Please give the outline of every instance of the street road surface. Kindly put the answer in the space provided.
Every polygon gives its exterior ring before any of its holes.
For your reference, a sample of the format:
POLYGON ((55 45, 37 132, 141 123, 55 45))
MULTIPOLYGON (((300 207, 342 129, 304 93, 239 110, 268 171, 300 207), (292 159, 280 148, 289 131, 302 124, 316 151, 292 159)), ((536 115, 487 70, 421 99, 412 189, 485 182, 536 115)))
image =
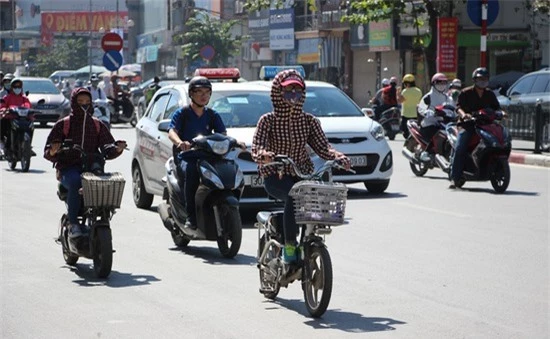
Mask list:
MULTIPOLYGON (((381 196, 369 195, 361 184, 352 185, 347 207, 348 225, 338 227, 326 238, 334 269, 333 295, 327 313, 319 320, 308 318, 299 282, 281 291, 275 302, 267 301, 258 291, 258 274, 256 266, 257 230, 252 226, 254 211, 243 214, 246 223, 240 254, 232 260, 222 258, 214 242, 191 242, 188 249, 178 250, 154 209, 161 199, 155 198, 152 210, 140 210, 134 206, 131 195, 130 152, 107 164, 106 170, 123 172, 127 180, 122 207, 112 220, 114 249, 113 272, 107 280, 94 279, 90 260, 80 259, 76 267, 65 266, 60 247, 54 241, 64 205, 56 196, 55 174, 50 163, 40 156, 49 129, 36 129, 33 145, 39 156, 32 159, 30 172, 9 171, 5 161, 0 163, 1 192, 0 258, 0 338, 410 338, 547 338, 549 334, 549 248, 548 237, 549 215, 549 169, 516 165, 511 165, 512 179, 507 194, 495 195, 489 183, 467 183, 464 190, 449 190, 445 175, 436 168, 421 179, 414 176, 400 153, 402 139, 390 142, 394 151, 395 170, 387 193, 381 196)), ((136 145, 134 128, 114 125, 114 138, 127 140, 131 150, 136 145)))

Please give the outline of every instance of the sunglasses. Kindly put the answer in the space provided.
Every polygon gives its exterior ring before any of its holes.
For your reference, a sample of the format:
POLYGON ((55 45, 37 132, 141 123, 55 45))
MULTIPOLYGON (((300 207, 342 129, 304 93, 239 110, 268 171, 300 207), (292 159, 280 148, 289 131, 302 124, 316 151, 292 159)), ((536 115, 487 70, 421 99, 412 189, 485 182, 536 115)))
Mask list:
POLYGON ((303 92, 303 88, 299 86, 292 85, 288 85, 283 87, 283 91, 288 92, 303 92))
POLYGON ((437 84, 448 84, 448 81, 439 80, 434 82, 437 84))

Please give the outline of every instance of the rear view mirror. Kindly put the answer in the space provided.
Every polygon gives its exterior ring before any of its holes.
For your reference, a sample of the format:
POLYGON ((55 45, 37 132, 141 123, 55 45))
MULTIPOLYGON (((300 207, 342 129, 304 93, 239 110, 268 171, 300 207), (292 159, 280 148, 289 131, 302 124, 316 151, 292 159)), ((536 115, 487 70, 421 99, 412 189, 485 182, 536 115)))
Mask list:
POLYGON ((27 91, 29 90, 25 91, 25 96, 28 96, 29 95, 29 91, 27 91))
POLYGON ((169 128, 171 120, 170 119, 166 119, 159 122, 158 126, 158 130, 160 131, 167 132, 169 131, 169 128))

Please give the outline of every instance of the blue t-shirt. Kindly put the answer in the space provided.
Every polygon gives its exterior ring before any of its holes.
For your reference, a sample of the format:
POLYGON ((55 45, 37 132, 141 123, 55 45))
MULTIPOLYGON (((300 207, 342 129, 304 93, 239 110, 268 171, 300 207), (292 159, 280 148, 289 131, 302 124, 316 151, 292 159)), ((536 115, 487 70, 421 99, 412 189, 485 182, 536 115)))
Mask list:
POLYGON ((226 128, 220 116, 216 112, 209 108, 206 107, 204 112, 199 118, 190 106, 186 106, 177 110, 172 117, 169 128, 177 130, 179 138, 183 141, 192 141, 192 139, 199 135, 211 135, 213 130, 216 133, 226 133, 226 128), (214 126, 210 126, 211 123, 214 126))

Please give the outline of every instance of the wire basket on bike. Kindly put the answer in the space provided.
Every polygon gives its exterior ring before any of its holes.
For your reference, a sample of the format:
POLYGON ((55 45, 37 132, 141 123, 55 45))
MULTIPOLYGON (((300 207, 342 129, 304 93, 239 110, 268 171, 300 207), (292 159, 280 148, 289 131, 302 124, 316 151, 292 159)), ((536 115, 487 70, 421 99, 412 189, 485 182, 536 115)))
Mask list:
POLYGON ((99 207, 118 208, 120 207, 125 184, 125 180, 122 174, 117 172, 98 175, 91 172, 86 172, 82 174, 82 182, 84 206, 87 207, 99 207))
POLYGON ((343 184, 304 180, 295 184, 288 194, 294 199, 294 207, 296 223, 301 224, 315 224, 340 225, 344 223, 345 208, 347 196, 347 187, 343 184))

